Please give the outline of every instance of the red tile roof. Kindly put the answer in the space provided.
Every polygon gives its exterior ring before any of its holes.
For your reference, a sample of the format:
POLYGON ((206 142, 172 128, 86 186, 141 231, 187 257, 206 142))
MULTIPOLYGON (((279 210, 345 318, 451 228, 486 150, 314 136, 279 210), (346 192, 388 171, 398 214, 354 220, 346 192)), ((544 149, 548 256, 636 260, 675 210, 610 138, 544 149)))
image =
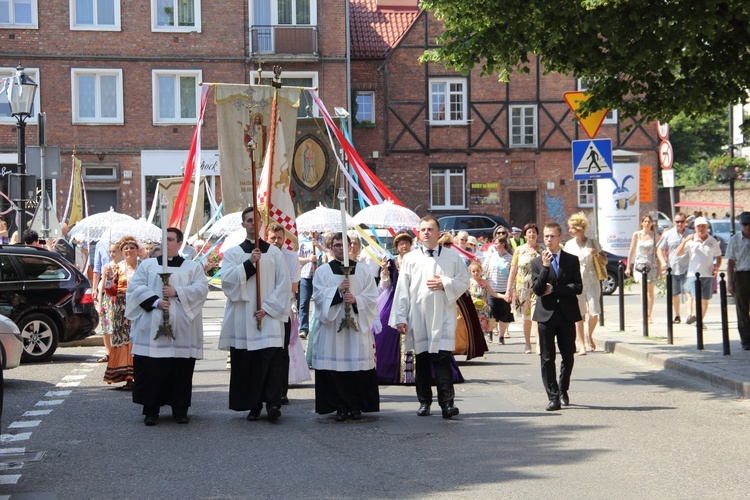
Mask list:
POLYGON ((353 58, 384 58, 396 45, 420 13, 420 9, 410 8, 396 8, 378 9, 376 0, 350 0, 351 52, 353 58))

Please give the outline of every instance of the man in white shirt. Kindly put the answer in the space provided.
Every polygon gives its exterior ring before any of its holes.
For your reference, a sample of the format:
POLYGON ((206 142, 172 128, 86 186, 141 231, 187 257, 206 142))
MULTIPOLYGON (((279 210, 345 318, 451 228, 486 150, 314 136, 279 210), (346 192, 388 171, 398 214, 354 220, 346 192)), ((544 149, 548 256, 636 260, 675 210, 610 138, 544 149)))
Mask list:
POLYGON ((715 278, 715 269, 719 268, 722 260, 720 246, 717 240, 708 234, 708 220, 704 217, 696 217, 694 225, 696 233, 686 236, 676 250, 676 255, 681 256, 686 253, 689 255, 689 261, 687 275, 686 286, 692 295, 690 305, 690 316, 686 319, 686 324, 692 324, 697 320, 695 313, 695 301, 696 287, 700 285, 702 294, 702 318, 705 317, 708 303, 713 294, 715 278), (700 273, 700 283, 696 282, 695 273, 700 273), (714 258, 716 258, 716 265, 714 268, 714 258))
POLYGON ((740 336, 743 350, 750 350, 750 212, 743 212, 740 216, 741 232, 731 237, 726 251, 728 280, 727 284, 729 293, 734 295, 738 324, 738 329, 740 336))

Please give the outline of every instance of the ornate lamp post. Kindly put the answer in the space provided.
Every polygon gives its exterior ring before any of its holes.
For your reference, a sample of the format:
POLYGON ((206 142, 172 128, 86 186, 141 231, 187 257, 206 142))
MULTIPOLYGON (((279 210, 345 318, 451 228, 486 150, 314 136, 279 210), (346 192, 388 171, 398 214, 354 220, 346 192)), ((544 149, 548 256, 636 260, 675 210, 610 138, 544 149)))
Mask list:
POLYGON ((25 134, 26 120, 30 115, 38 85, 23 71, 23 67, 19 65, 16 69, 16 73, 8 87, 7 94, 12 116, 16 118, 17 122, 18 152, 18 173, 21 174, 21 196, 18 201, 18 205, 20 209, 19 224, 19 241, 22 234, 26 227, 25 201, 27 195, 24 191, 26 187, 25 177, 26 171, 25 146, 25 134))

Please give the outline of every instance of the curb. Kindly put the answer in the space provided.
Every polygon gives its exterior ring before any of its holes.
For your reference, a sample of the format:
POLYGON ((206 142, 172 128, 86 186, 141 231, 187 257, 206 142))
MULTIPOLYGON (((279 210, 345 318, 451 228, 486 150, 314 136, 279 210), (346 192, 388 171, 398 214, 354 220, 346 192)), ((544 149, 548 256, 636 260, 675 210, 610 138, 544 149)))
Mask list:
POLYGON ((650 352, 620 341, 602 339, 604 343, 604 352, 622 355, 629 358, 654 365, 662 369, 667 370, 707 382, 712 386, 731 392, 736 395, 745 398, 750 398, 750 383, 728 371, 678 357, 672 357, 667 355, 650 352))
POLYGON ((91 336, 84 339, 70 342, 60 343, 59 347, 63 348, 68 347, 104 347, 103 336, 100 334, 96 334, 91 336))

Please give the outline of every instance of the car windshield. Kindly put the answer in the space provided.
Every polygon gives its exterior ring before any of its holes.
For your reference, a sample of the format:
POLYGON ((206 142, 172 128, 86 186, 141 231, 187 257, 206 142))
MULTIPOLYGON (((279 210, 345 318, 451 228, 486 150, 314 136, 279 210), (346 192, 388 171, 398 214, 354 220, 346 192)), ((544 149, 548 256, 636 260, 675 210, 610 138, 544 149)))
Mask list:
MULTIPOLYGON (((730 221, 713 221, 712 226, 713 232, 720 233, 730 233, 730 221)), ((741 230, 738 222, 735 220, 735 231, 737 232, 741 230)))

